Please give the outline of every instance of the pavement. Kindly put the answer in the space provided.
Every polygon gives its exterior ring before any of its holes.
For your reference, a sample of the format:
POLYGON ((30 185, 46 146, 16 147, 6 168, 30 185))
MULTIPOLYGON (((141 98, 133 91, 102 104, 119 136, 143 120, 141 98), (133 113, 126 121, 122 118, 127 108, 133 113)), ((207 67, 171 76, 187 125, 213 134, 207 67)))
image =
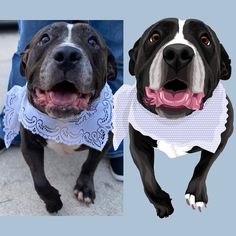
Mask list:
MULTIPOLYGON (((75 153, 70 155, 60 156, 53 151, 46 148, 45 153, 45 168, 47 176, 51 184, 59 190, 64 206, 56 215, 61 216, 68 216, 77 215, 81 216, 86 215, 86 216, 97 215, 115 216, 123 214, 123 183, 117 181, 111 176, 110 167, 108 159, 104 158, 99 165, 95 174, 94 179, 96 194, 95 203, 89 206, 77 201, 73 194, 73 189, 81 167, 87 156, 87 151, 75 153)), ((0 216, 7 216, 11 215, 20 216, 29 216, 50 215, 45 209, 44 204, 38 196, 34 189, 32 180, 29 169, 24 160, 20 151, 19 147, 13 147, 0 154, 0 216)), ((11 67, 11 59, 13 54, 16 49, 18 37, 16 33, 0 33, 0 109, 2 109, 4 94, 6 93, 9 74, 11 67)))

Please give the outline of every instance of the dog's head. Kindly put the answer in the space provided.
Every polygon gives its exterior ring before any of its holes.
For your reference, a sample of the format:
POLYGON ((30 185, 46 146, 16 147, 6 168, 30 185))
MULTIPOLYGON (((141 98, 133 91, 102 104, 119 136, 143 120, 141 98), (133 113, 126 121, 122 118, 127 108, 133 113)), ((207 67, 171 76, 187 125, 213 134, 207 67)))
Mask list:
POLYGON ((31 104, 41 111, 54 118, 68 118, 80 113, 83 110, 88 108, 93 100, 99 96, 107 80, 113 80, 116 76, 116 65, 114 57, 106 45, 104 40, 92 27, 85 23, 69 24, 62 22, 49 25, 39 31, 33 38, 22 54, 20 67, 21 73, 27 80, 27 87, 28 97, 31 104))
POLYGON ((173 18, 169 18, 160 21, 154 24, 146 30, 139 40, 135 43, 133 48, 129 52, 130 57, 129 68, 130 74, 135 76, 137 80, 137 97, 139 102, 148 110, 161 116, 174 119, 188 115, 195 111, 203 108, 205 102, 212 94, 220 79, 225 80, 230 79, 231 71, 230 60, 228 55, 212 29, 207 25, 201 21, 194 19, 189 19, 184 21, 173 18))

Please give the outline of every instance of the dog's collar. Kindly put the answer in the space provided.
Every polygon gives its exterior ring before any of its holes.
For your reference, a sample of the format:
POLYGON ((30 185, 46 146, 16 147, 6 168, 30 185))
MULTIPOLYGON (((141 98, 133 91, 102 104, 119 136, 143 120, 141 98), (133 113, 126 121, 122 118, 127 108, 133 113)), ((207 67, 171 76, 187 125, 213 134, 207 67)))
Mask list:
POLYGON ((9 147, 12 141, 19 133, 20 127, 20 122, 24 128, 35 134, 37 134, 46 139, 50 139, 58 143, 62 143, 68 145, 79 145, 83 144, 95 149, 101 151, 105 145, 108 139, 108 134, 112 127, 113 94, 108 84, 106 84, 98 98, 92 102, 91 107, 68 121, 64 121, 51 118, 38 110, 29 103, 26 92, 26 87, 14 86, 7 94, 5 102, 3 124, 4 122, 4 128, 5 134, 4 139, 6 147, 9 147))
POLYGON ((145 109, 137 100, 137 96, 136 85, 131 86, 127 85, 123 85, 120 89, 114 96, 114 106, 113 131, 114 135, 113 140, 114 147, 117 148, 119 144, 127 134, 128 130, 128 124, 130 123, 133 127, 144 135, 150 137, 155 140, 158 140, 159 144, 169 144, 164 146, 169 148, 180 148, 186 151, 175 155, 175 152, 171 152, 163 150, 160 145, 160 150, 165 151, 169 157, 173 157, 184 154, 193 147, 197 146, 214 153, 218 147, 221 141, 221 134, 226 129, 225 125, 227 121, 228 114, 227 113, 227 107, 228 101, 226 97, 225 89, 220 82, 214 91, 212 97, 206 101, 202 110, 195 111, 190 115, 180 119, 172 120, 158 116, 145 109))

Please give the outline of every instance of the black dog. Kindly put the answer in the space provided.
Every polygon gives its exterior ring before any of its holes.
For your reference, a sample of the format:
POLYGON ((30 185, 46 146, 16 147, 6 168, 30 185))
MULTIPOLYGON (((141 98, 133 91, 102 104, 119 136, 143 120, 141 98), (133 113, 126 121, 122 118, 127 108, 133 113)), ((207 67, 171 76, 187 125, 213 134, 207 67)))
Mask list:
MULTIPOLYGON (((61 22, 47 26, 38 32, 26 48, 21 58, 21 74, 27 78, 27 94, 29 102, 40 111, 52 118, 57 119, 65 120, 79 114, 84 110, 87 109, 94 100, 99 97, 107 79, 115 79, 116 75, 116 65, 115 60, 102 37, 91 27, 88 24, 82 23, 72 25, 61 22)), ((33 179, 35 188, 39 196, 46 203, 46 209, 50 212, 56 212, 62 208, 62 204, 58 190, 51 186, 45 175, 44 168, 44 147, 47 146, 55 148, 60 148, 61 151, 68 152, 84 150, 89 148, 89 152, 88 157, 83 166, 74 188, 75 195, 79 200, 89 204, 95 200, 95 194, 93 177, 97 166, 108 150, 111 145, 112 139, 112 134, 110 131, 108 140, 101 152, 85 145, 77 145, 70 146, 53 142, 33 133, 21 126, 21 149, 26 162, 29 166, 33 179)))
MULTIPOLYGON (((130 57, 129 70, 131 75, 135 75, 137 83, 137 101, 147 110, 153 114, 167 120, 181 120, 195 114, 196 110, 200 111, 204 111, 204 106, 211 98, 220 80, 226 80, 230 78, 231 72, 230 59, 224 48, 211 28, 199 20, 191 19, 183 21, 174 18, 162 20, 154 24, 146 30, 140 39, 135 43, 133 48, 129 52, 130 57)), ((158 147, 159 140, 155 140, 147 135, 147 137, 137 130, 130 124, 129 128, 130 136, 130 148, 133 159, 140 172, 146 195, 156 209, 158 216, 162 218, 171 215, 174 211, 169 194, 162 190, 155 178, 154 171, 154 148, 158 147)), ((227 113, 228 115, 225 131, 218 135, 222 139, 214 153, 195 145, 186 153, 191 153, 201 151, 201 158, 195 169, 186 191, 186 200, 192 207, 200 210, 208 201, 206 182, 207 175, 211 166, 223 150, 233 130, 233 111, 231 103, 228 97, 227 113)), ((189 128, 187 126, 183 133, 187 132, 189 128)))

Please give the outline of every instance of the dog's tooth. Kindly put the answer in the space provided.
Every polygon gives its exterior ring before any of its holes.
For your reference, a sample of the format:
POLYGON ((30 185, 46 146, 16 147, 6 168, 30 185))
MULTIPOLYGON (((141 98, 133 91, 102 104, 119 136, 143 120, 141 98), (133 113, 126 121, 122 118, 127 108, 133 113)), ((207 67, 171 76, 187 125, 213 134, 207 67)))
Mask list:
POLYGON ((87 94, 85 98, 87 103, 88 102, 89 102, 91 96, 89 94, 88 95, 87 94))
POLYGON ((164 96, 163 91, 160 91, 159 95, 160 93, 160 99, 163 100, 164 100, 164 96))

